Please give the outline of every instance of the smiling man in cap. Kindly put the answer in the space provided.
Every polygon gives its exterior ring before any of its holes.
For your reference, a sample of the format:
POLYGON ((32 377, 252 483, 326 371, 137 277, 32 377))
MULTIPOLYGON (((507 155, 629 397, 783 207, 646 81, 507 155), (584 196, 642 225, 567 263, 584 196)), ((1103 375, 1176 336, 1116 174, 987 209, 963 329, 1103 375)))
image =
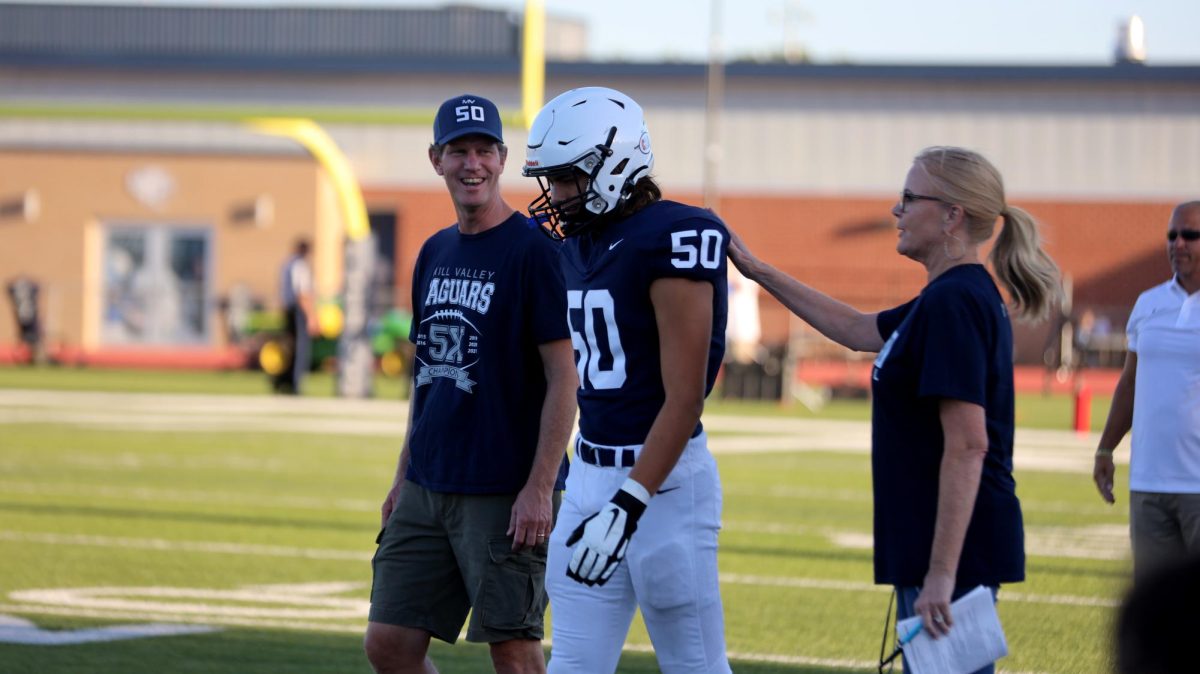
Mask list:
POLYGON ((427 154, 435 172, 445 180, 458 222, 437 232, 424 243, 415 266, 412 287, 413 320, 410 338, 416 346, 408 428, 393 484, 383 503, 365 648, 376 673, 436 672, 426 653, 432 637, 454 643, 470 611, 467 641, 488 643, 496 672, 539 673, 546 671, 541 643, 546 599, 544 584, 548 533, 552 529, 566 472, 565 450, 575 414, 576 369, 566 321, 566 293, 554 243, 503 201, 498 184, 507 156, 498 109, 484 97, 464 94, 443 102, 433 123, 434 138, 427 154))

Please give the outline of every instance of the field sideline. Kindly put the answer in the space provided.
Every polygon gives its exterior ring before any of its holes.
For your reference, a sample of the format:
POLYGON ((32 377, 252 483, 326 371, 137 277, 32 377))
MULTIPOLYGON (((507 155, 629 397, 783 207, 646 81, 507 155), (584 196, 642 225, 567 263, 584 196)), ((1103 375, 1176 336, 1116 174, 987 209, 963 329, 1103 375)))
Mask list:
MULTIPOLYGON (((136 394, 6 389, 0 391, 0 643, 0 672, 369 672, 360 647, 379 501, 390 480, 403 427, 404 402, 283 399, 258 395, 136 394), (164 622, 210 631, 70 645, 17 645, 14 634, 61 641, 119 634, 113 627, 164 622)), ((872 672, 889 593, 871 584, 870 487, 867 424, 855 420, 815 419, 715 405, 706 419, 726 490, 721 566, 729 646, 738 673, 872 672)), ((1017 478, 1026 513, 1029 580, 1002 590, 1000 609, 1013 654, 1001 662, 1002 671, 1047 674, 1108 671, 1108 626, 1128 576, 1126 510, 1103 505, 1090 485, 1091 440, 1061 431, 1018 429, 1017 478)), ((463 644, 433 649, 443 673, 490 671, 485 648, 463 644)), ((620 672, 656 672, 645 630, 635 623, 620 672)))

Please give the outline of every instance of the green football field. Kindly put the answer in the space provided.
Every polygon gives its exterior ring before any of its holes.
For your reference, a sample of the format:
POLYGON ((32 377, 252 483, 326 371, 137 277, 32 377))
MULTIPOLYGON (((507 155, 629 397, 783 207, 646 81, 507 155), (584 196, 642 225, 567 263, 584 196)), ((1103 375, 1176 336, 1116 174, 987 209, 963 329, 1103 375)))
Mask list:
MULTIPOLYGON (((400 400, 346 401, 327 398, 277 398, 214 384, 183 386, 191 375, 166 376, 158 385, 71 385, 36 371, 0 370, 0 671, 13 673, 370 672, 361 648, 379 503, 390 481, 406 414, 400 400)), ((713 404, 705 417, 724 483, 725 518, 720 557, 728 644, 735 671, 758 673, 873 672, 889 593, 871 584, 869 430, 860 407, 835 408, 816 418, 765 406, 713 404)), ((1002 671, 1030 674, 1108 672, 1110 623, 1129 574, 1123 483, 1117 508, 1103 505, 1090 482, 1092 439, 1048 428, 1017 430, 1017 479, 1026 517, 1028 581, 1002 589, 999 609, 1012 654, 999 663, 1002 671)), ((491 671, 486 648, 463 643, 434 646, 432 654, 443 673, 491 671)), ((645 630, 635 622, 620 672, 657 672, 645 630)))

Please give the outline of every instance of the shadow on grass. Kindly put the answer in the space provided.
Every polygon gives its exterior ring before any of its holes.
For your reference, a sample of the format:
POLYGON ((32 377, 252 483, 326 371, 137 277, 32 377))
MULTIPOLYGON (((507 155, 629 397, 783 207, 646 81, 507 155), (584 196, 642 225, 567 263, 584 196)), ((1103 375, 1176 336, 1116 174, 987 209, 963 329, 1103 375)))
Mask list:
POLYGON ((1026 565, 1027 576, 1055 575, 1092 578, 1099 577, 1117 580, 1128 580, 1131 576, 1131 567, 1120 567, 1108 569, 1089 567, 1074 566, 1063 564, 1027 560, 1026 565))
POLYGON ((21 646, 0 643, 0 661, 4 672, 12 674, 157 674, 167 672, 175 674, 271 674, 283 672, 299 674, 369 674, 371 670, 361 650, 361 636, 295 632, 265 632, 230 629, 222 632, 194 636, 164 637, 64 646, 21 646))
MULTIPOLYGON (((371 669, 362 650, 360 635, 229 629, 221 632, 194 636, 164 637, 64 646, 28 646, 0 643, 0 661, 6 674, 159 674, 166 672, 179 674, 371 674, 371 669)), ((462 643, 453 646, 434 641, 429 654, 442 674, 484 674, 493 671, 486 645, 462 643)), ((732 666, 740 674, 857 674, 851 670, 795 665, 734 661, 732 666)), ((618 674, 650 674, 660 672, 653 655, 644 653, 624 653, 618 670, 618 674)), ((36 620, 46 628, 83 627, 56 619, 36 620)))

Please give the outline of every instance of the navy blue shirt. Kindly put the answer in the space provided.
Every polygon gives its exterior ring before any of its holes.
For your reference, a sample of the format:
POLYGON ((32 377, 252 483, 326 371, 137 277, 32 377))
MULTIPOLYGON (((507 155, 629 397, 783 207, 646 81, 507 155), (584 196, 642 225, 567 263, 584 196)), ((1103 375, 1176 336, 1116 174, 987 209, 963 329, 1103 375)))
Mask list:
POLYGON ((921 585, 928 569, 937 512, 939 476, 944 444, 939 407, 940 399, 960 400, 984 407, 988 444, 978 495, 963 547, 956 579, 959 588, 1024 580, 1023 523, 1012 474, 1014 410, 1012 329, 1003 300, 985 267, 975 264, 952 267, 926 286, 917 299, 878 315, 877 326, 886 343, 876 360, 873 375, 872 463, 874 492, 875 582, 912 587, 921 585))
MULTIPOLYGON (((707 371, 706 394, 711 391, 723 357, 728 299, 726 269, 727 228, 711 211, 668 201, 657 201, 621 221, 609 223, 594 232, 565 240, 561 251, 568 298, 568 317, 580 381, 578 396, 581 434, 591 442, 614 446, 642 444, 665 399, 661 367, 659 334, 649 288, 656 279, 678 277, 713 283, 713 319, 707 371)), ((703 430, 699 423, 692 436, 703 430)))
MULTIPOLYGON (((410 460, 405 477, 430 490, 445 493, 517 493, 526 483, 535 457, 547 384, 538 346, 567 337, 565 293, 556 245, 516 213, 502 224, 475 235, 462 234, 455 225, 435 233, 422 247, 415 267, 412 292, 413 320, 409 339, 415 343, 413 418, 409 438, 410 460)), ((565 452, 555 489, 562 489, 566 466, 565 452)))

